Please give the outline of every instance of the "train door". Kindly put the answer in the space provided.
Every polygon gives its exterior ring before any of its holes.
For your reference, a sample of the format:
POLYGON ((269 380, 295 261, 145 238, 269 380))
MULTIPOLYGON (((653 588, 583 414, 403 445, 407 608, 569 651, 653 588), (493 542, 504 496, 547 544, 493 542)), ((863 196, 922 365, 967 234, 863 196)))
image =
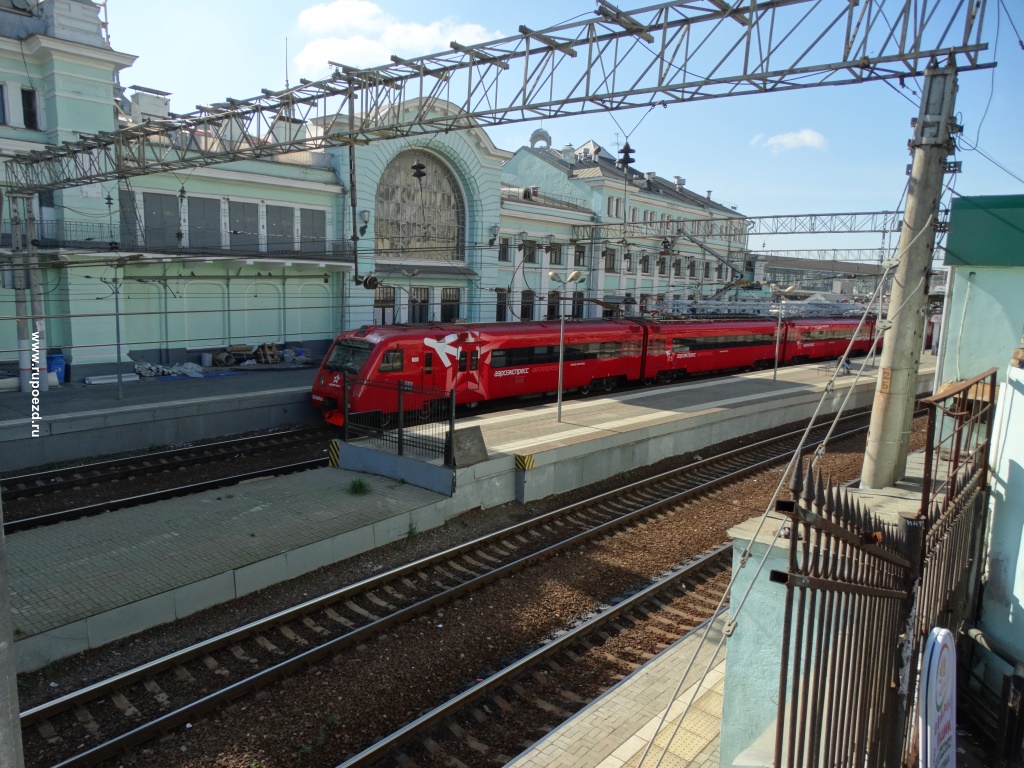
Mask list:
POLYGON ((777 333, 779 334, 777 364, 782 365, 787 363, 793 353, 792 348, 795 344, 795 340, 796 330, 788 323, 783 321, 779 326, 777 333))
POLYGON ((480 374, 480 342, 468 335, 459 345, 458 371, 456 380, 457 398, 459 402, 475 403, 483 398, 480 374))

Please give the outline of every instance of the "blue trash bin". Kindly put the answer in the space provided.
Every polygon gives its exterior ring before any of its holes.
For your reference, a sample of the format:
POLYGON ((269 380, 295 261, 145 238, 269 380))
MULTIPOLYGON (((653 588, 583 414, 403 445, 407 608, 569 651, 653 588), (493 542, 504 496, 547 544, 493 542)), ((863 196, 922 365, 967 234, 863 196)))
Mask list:
POLYGON ((49 354, 46 356, 47 364, 47 371, 55 374, 59 384, 64 383, 65 375, 65 360, 63 354, 49 354))

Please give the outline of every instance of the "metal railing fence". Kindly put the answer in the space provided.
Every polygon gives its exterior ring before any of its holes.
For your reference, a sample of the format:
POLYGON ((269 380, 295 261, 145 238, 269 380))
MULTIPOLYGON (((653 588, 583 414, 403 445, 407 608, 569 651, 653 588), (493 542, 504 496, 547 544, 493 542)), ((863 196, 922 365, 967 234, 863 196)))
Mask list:
POLYGON ((455 391, 415 385, 411 382, 359 379, 344 375, 343 418, 342 441, 358 444, 402 456, 413 456, 427 461, 441 459, 446 466, 453 466, 452 443, 454 432, 455 391))
POLYGON ((995 368, 970 380, 950 386, 924 401, 930 411, 921 503, 917 511, 901 515, 897 522, 883 522, 842 489, 826 486, 821 477, 797 471, 791 484, 794 500, 777 502, 777 510, 790 518, 788 571, 772 571, 771 580, 787 584, 774 765, 779 766, 910 766, 918 764, 918 670, 927 637, 933 627, 944 627, 960 634, 976 615, 985 532, 985 511, 990 443, 989 428, 993 422, 996 372, 995 368))
POLYGON ((841 488, 825 485, 820 474, 812 477, 809 463, 805 478, 798 469, 790 486, 795 499, 777 502, 777 510, 790 517, 788 572, 772 571, 771 579, 787 585, 782 647, 774 766, 886 765, 885 754, 897 731, 899 699, 891 683, 899 660, 898 638, 905 626, 914 541, 913 529, 882 523, 841 488))

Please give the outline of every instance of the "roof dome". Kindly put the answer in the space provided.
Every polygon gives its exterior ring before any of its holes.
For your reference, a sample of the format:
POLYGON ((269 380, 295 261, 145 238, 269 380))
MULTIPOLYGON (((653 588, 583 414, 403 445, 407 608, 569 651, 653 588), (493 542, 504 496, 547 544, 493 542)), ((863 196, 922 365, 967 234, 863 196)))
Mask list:
POLYGON ((537 144, 543 142, 542 150, 550 148, 552 140, 550 135, 544 128, 539 128, 534 130, 530 137, 530 148, 536 148, 537 144))

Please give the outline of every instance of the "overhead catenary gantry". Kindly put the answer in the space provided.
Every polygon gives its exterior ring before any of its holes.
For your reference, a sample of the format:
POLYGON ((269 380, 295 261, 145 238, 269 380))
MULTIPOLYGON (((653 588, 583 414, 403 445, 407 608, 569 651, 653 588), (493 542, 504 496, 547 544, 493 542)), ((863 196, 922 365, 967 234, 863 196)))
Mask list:
POLYGON ((842 2, 815 0, 686 0, 624 11, 600 0, 594 16, 537 31, 522 26, 518 35, 472 46, 451 42, 451 50, 410 60, 393 57, 389 64, 366 69, 337 65, 329 77, 246 99, 228 99, 187 114, 138 124, 13 156, 6 164, 6 185, 10 193, 23 194, 312 149, 570 115, 668 105, 717 98, 921 76, 927 66, 941 60, 963 71, 993 66, 981 58, 988 46, 980 40, 986 0, 849 0, 842 2))
MULTIPOLYGON (((610 222, 573 225, 573 237, 580 240, 626 240, 672 236, 741 243, 749 236, 758 235, 859 233, 883 233, 897 232, 901 230, 903 211, 879 211, 873 212, 767 215, 769 216, 713 215, 708 218, 680 219, 665 221, 610 222)), ((937 230, 944 230, 946 221, 944 214, 937 223, 937 230)))

